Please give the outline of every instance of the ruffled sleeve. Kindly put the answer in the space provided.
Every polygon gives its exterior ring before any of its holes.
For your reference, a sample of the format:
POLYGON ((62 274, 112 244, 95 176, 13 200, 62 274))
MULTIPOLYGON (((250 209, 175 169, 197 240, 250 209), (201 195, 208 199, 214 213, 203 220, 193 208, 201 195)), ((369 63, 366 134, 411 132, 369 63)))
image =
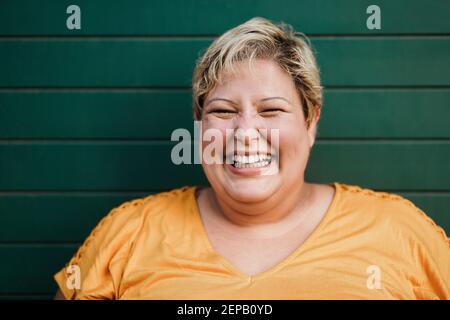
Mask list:
POLYGON ((143 221, 142 205, 146 199, 135 199, 135 200, 127 202, 109 212, 98 224, 91 232, 84 242, 67 264, 53 276, 58 285, 60 290, 66 299, 115 299, 117 296, 122 274, 135 238, 143 221))
POLYGON ((398 197, 398 201, 402 209, 399 216, 402 216, 403 233, 407 241, 411 259, 412 257, 416 272, 410 276, 411 285, 415 294, 417 299, 450 299, 450 240, 447 236, 443 228, 437 225, 430 217, 417 207, 411 201, 398 197))

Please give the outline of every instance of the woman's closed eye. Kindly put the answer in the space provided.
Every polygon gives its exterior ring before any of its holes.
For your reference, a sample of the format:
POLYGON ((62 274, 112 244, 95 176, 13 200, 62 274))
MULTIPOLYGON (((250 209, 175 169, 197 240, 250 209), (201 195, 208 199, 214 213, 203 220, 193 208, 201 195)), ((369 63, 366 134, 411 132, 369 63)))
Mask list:
POLYGON ((267 107, 269 108, 264 108, 260 110, 260 113, 264 116, 274 116, 283 112, 285 110, 279 107, 267 107))
POLYGON ((212 109, 207 112, 209 114, 213 114, 217 116, 232 116, 237 113, 237 111, 232 109, 218 108, 214 108, 216 109, 212 109))

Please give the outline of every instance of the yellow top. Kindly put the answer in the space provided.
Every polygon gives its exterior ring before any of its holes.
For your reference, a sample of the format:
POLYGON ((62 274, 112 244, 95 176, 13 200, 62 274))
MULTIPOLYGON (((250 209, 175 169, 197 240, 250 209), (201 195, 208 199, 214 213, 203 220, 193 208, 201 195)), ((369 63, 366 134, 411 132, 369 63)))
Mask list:
POLYGON ((412 203, 398 195, 380 192, 335 182, 336 193, 325 216, 307 240, 283 261, 267 271, 254 276, 246 276, 212 248, 199 213, 195 197, 196 187, 185 187, 130 201, 112 210, 95 228, 71 260, 54 277, 66 299, 450 299, 450 240, 442 229, 429 217, 412 203))

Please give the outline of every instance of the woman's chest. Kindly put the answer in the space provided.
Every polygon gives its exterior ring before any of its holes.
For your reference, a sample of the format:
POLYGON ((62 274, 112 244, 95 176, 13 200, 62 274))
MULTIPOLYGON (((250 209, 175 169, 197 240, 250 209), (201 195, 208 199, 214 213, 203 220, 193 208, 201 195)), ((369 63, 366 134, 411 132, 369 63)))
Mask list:
POLYGON ((356 246, 347 250, 342 243, 331 241, 309 244, 306 248, 293 243, 292 239, 286 242, 268 241, 259 245, 246 241, 214 241, 217 252, 210 249, 202 242, 191 239, 188 250, 181 245, 162 241, 157 251, 145 250, 131 256, 117 287, 117 297, 125 299, 312 299, 415 299, 413 287, 405 276, 407 267, 393 255, 383 255, 374 242, 356 246))
POLYGON ((238 237, 234 238, 227 234, 222 233, 218 230, 210 233, 209 239, 212 247, 222 261, 236 271, 249 276, 254 276, 266 272, 279 266, 298 251, 301 247, 307 236, 300 233, 295 236, 288 236, 271 239, 243 239, 238 237))
POLYGON ((365 263, 357 262, 343 258, 339 260, 303 261, 293 259, 281 268, 255 277, 246 276, 217 261, 186 260, 178 258, 175 260, 162 262, 151 267, 135 269, 125 276, 120 286, 120 291, 117 296, 121 299, 415 299, 414 293, 408 283, 403 279, 397 278, 395 274, 386 269, 382 269, 380 276, 366 268, 365 263))

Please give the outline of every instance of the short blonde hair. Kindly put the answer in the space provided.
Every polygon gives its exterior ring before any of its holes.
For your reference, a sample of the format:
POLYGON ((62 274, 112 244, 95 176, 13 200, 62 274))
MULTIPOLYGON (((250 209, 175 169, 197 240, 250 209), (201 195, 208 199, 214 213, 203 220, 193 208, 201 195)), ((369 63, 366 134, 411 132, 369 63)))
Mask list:
POLYGON ((220 82, 224 72, 233 71, 233 65, 238 62, 248 61, 250 62, 254 59, 270 59, 274 61, 292 77, 301 99, 306 122, 309 128, 314 113, 322 107, 322 90, 319 71, 314 55, 310 47, 308 38, 301 33, 293 31, 291 26, 283 23, 275 24, 264 18, 256 17, 228 31, 215 40, 198 60, 194 70, 192 86, 194 120, 200 120, 204 101, 209 92, 220 82))

